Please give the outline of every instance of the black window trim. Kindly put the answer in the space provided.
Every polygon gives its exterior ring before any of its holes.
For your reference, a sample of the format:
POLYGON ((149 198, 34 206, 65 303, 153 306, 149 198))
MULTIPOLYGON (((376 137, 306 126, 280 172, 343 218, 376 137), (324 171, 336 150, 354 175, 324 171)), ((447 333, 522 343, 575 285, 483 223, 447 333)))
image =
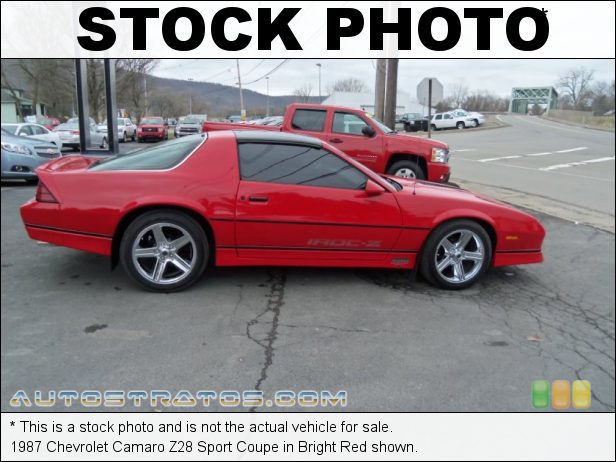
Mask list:
POLYGON ((339 190, 358 191, 358 189, 344 188, 338 188, 334 187, 305 184, 283 183, 247 179, 243 179, 241 169, 240 149, 239 148, 241 144, 264 144, 269 145, 273 144, 290 146, 303 147, 311 149, 316 149, 325 151, 329 154, 334 156, 342 161, 365 177, 367 183, 371 178, 345 159, 328 149, 324 145, 320 146, 305 143, 279 140, 273 141, 260 140, 258 141, 238 141, 237 156, 239 179, 240 182, 244 181, 248 182, 272 184, 277 185, 283 185, 301 187, 315 187, 339 190))

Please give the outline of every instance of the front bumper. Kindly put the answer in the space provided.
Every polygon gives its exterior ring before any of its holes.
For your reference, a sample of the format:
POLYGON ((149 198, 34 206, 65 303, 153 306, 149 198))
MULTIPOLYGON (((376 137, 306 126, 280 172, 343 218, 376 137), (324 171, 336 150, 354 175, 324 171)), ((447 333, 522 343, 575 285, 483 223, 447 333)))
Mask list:
POLYGON ((163 140, 165 139, 165 132, 138 132, 136 137, 140 140, 146 140, 150 139, 163 140))
POLYGON ((41 157, 37 155, 29 155, 13 153, 3 149, 1 153, 1 177, 9 179, 11 178, 18 179, 33 179, 37 177, 35 170, 41 165, 52 159, 41 157))
POLYGON ((448 163, 429 162, 428 165, 428 171, 427 180, 433 182, 445 183, 449 181, 451 173, 450 172, 450 167, 448 163))

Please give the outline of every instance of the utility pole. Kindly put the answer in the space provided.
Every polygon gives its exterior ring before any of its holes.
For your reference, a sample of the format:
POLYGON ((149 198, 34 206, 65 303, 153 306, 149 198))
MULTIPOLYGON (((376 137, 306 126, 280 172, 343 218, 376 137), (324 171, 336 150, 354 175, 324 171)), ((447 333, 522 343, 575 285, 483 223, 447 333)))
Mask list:
POLYGON ((322 65, 321 63, 317 63, 316 65, 318 68, 318 86, 319 104, 321 101, 322 94, 321 91, 321 69, 322 65))
POLYGON ((266 81, 266 89, 267 87, 266 96, 266 117, 269 117, 270 113, 269 98, 269 76, 267 76, 265 77, 266 81))
POLYGON ((375 106, 374 115, 378 120, 383 120, 384 116, 385 89, 386 69, 386 59, 377 59, 376 71, 375 94, 375 106))
POLYGON ((240 70, 239 59, 236 59, 237 69, 240 98, 241 120, 244 121, 246 120, 246 111, 244 107, 243 94, 241 80, 240 70))
POLYGON ((396 101, 397 97, 397 88, 398 66, 398 59, 387 59, 386 93, 385 96, 385 107, 383 121, 385 125, 395 130, 396 101))

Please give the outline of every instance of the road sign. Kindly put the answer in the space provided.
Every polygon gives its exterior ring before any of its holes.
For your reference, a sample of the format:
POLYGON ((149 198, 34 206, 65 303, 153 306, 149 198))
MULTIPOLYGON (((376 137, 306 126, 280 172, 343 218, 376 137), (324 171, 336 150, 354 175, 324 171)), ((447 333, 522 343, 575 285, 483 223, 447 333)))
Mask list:
POLYGON ((417 86, 417 99, 419 103, 423 104, 427 104, 429 97, 429 81, 432 80, 432 96, 431 101, 433 105, 437 104, 443 100, 443 85, 436 78, 425 77, 417 86))

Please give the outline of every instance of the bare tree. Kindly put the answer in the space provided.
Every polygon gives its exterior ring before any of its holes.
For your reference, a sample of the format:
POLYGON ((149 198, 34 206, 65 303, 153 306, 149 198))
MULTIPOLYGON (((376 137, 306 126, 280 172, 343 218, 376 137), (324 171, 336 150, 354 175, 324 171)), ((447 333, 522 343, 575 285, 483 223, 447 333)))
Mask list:
POLYGON ((465 105, 469 90, 467 86, 461 83, 456 83, 452 88, 448 100, 457 108, 463 107, 465 105))
POLYGON ((590 85, 594 76, 594 70, 587 70, 584 66, 576 69, 572 69, 561 75, 558 80, 556 85, 564 94, 569 96, 575 109, 582 109, 586 107, 591 96, 590 85))
POLYGON ((348 93, 357 93, 366 92, 368 89, 366 84, 362 80, 352 77, 350 78, 338 80, 331 85, 326 88, 329 95, 335 92, 348 93))
POLYGON ((304 103, 309 101, 312 90, 312 85, 308 84, 304 84, 304 85, 300 87, 295 89, 293 93, 296 98, 298 102, 304 103))
POLYGON ((117 79, 117 100, 119 105, 129 109, 130 112, 140 116, 143 108, 144 90, 144 84, 146 77, 159 63, 159 59, 119 59, 116 61, 117 79))

